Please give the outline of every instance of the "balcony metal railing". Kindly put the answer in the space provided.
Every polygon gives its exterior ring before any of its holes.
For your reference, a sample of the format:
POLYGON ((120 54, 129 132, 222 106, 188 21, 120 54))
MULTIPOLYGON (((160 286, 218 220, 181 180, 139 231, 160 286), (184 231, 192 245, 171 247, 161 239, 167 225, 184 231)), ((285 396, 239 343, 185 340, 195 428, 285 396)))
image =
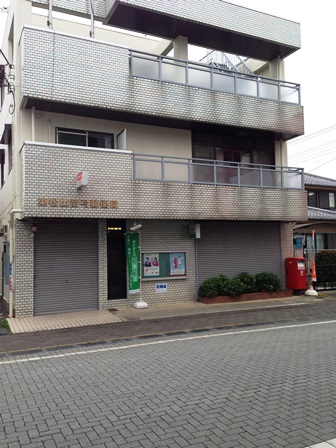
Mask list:
POLYGON ((292 189, 304 189, 304 173, 302 168, 298 168, 230 162, 225 161, 184 158, 177 157, 133 154, 133 179, 137 181, 148 181, 174 183, 205 184, 211 185, 256 187, 261 188, 292 189))
POLYGON ((266 99, 297 104, 301 104, 300 91, 300 86, 299 84, 253 75, 237 72, 206 64, 182 60, 166 56, 158 55, 130 50, 130 68, 131 76, 139 77, 174 83, 218 91, 240 95, 244 95, 266 99))

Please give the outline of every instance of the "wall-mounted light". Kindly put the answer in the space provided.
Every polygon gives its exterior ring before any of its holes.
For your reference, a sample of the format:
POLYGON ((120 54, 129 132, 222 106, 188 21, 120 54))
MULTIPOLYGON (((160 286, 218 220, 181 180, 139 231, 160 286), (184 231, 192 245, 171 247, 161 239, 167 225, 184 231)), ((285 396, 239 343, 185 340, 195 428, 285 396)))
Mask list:
POLYGON ((134 226, 130 227, 131 232, 132 231, 136 231, 139 230, 144 226, 141 224, 134 224, 134 226))

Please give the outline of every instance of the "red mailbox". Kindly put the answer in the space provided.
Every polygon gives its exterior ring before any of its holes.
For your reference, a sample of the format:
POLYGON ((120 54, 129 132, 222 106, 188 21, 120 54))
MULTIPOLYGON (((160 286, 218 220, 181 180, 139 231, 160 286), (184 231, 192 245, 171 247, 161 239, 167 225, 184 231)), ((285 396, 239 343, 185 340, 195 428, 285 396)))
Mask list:
POLYGON ((286 258, 286 282, 287 288, 295 290, 306 290, 306 275, 305 262, 305 258, 296 258, 286 258))

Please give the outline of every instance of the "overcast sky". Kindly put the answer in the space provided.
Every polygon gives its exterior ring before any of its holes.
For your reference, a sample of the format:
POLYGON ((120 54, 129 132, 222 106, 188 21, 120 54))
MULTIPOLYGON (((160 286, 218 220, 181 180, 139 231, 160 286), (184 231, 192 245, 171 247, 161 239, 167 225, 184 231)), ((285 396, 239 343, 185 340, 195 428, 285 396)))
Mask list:
POLYGON ((336 40, 336 32, 334 8, 334 1, 330 0, 309 1, 305 0, 283 0, 279 1, 265 0, 234 0, 232 3, 247 7, 301 23, 301 49, 292 55, 285 59, 286 81, 301 83, 302 103, 304 107, 305 127, 305 136, 291 141, 289 145, 289 165, 304 167, 306 172, 336 179, 336 115, 333 108, 336 103, 335 77, 336 69, 336 59, 333 51, 336 40))
MULTIPOLYGON (((302 101, 305 117, 305 134, 313 137, 303 140, 301 144, 298 140, 289 146, 290 165, 304 167, 306 171, 315 170, 311 173, 329 177, 336 178, 336 148, 333 154, 331 146, 334 142, 336 147, 336 128, 332 129, 336 123, 336 115, 333 108, 336 103, 335 77, 336 67, 336 59, 332 50, 336 41, 336 30, 333 0, 320 0, 316 2, 304 0, 283 0, 279 1, 267 0, 234 0, 232 3, 295 21, 301 23, 301 35, 302 49, 285 59, 286 80, 301 84, 302 101), (319 145, 319 136, 322 136, 323 145, 328 144, 328 152, 320 148, 314 159, 314 144, 319 145), (304 141, 312 143, 307 148, 309 159, 306 164, 305 157, 302 153, 304 141), (323 165, 320 170, 318 165, 323 165)), ((6 15, 0 13, 0 32, 3 25, 3 19, 6 15)), ((9 4, 9 0, 0 0, 0 6, 9 4)))

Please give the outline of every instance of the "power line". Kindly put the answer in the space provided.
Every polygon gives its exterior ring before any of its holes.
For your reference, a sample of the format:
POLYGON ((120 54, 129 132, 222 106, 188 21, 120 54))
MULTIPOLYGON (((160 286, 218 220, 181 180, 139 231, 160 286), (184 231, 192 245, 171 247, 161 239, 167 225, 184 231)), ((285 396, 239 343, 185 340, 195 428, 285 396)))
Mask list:
POLYGON ((303 156, 297 157, 292 157, 288 154, 288 159, 293 163, 303 163, 317 158, 329 156, 335 154, 335 150, 334 147, 330 147, 328 151, 326 150, 314 153, 312 152, 303 156))
POLYGON ((292 145, 298 144, 302 142, 310 139, 319 136, 336 129, 336 124, 331 126, 315 132, 311 134, 305 135, 302 136, 290 141, 289 144, 292 145))
POLYGON ((316 170, 317 169, 318 169, 327 164, 335 160, 336 160, 336 157, 322 164, 317 167, 316 167, 308 172, 306 173, 311 173, 311 172, 316 170))
POLYGON ((305 158, 305 159, 296 160, 292 160, 289 156, 289 158, 291 165, 296 164, 300 164, 308 162, 312 160, 320 159, 329 156, 329 157, 335 154, 335 151, 333 151, 323 154, 318 154, 314 156, 305 158))
POLYGON ((289 153, 288 157, 292 160, 297 161, 305 161, 320 156, 324 156, 334 152, 336 143, 334 142, 314 148, 311 148, 305 152, 305 154, 297 154, 290 155, 289 153))

